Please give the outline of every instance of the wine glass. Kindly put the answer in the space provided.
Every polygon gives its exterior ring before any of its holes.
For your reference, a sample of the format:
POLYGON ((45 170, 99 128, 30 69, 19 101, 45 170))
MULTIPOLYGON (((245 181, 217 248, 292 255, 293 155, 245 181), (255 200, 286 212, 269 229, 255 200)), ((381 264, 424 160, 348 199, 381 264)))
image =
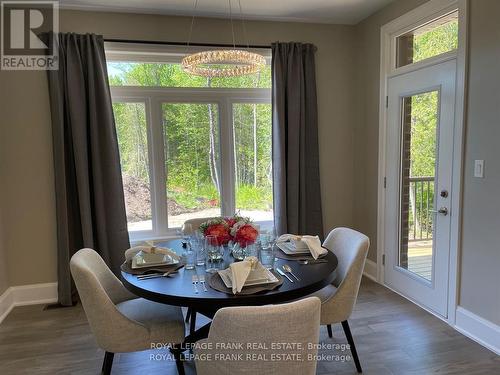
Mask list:
POLYGON ((216 264, 222 259, 222 254, 221 250, 222 246, 219 245, 217 236, 213 235, 207 235, 205 238, 205 250, 207 259, 206 260, 206 272, 215 273, 218 269, 216 264))

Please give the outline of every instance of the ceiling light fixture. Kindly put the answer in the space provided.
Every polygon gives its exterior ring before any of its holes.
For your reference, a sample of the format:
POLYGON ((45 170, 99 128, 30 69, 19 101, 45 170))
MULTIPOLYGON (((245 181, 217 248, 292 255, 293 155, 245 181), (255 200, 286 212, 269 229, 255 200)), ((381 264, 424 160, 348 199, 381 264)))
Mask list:
MULTIPOLYGON (((228 0, 231 27, 233 44, 233 49, 225 49, 204 51, 188 55, 182 59, 181 65, 186 72, 193 75, 208 77, 229 77, 246 75, 255 73, 259 71, 264 67, 266 63, 265 59, 262 55, 249 51, 249 45, 246 36, 246 31, 242 11, 241 0, 238 0, 241 20, 245 40, 248 50, 236 49, 232 11, 231 4, 231 0, 228 0)), ((188 41, 187 46, 190 44, 198 0, 195 0, 188 41)))

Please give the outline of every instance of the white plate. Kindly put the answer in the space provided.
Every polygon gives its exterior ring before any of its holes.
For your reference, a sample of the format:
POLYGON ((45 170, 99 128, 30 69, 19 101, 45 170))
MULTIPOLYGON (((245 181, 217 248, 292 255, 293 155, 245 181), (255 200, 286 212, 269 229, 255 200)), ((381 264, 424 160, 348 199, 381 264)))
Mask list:
POLYGON ((171 256, 167 254, 157 253, 147 253, 141 251, 132 257, 132 269, 136 269, 140 268, 158 266, 162 266, 178 264, 180 260, 175 259, 171 256))
MULTIPOLYGON (((253 274, 254 271, 251 272, 244 285, 244 287, 250 286, 261 285, 269 284, 274 283, 279 281, 274 274, 270 271, 262 267, 263 276, 261 273, 253 274)), ((222 280, 227 288, 232 288, 231 270, 228 267, 227 269, 219 271, 218 272, 222 280)))
POLYGON ((291 242, 280 242, 275 244, 286 254, 289 255, 299 255, 310 254, 310 250, 308 248, 306 249, 296 249, 295 245, 291 242))

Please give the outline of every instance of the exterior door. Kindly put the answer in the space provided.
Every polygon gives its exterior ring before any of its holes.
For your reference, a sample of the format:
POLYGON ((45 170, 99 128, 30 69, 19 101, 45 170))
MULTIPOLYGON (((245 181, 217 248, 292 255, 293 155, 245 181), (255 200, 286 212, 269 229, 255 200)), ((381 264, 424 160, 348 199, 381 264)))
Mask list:
POLYGON ((388 286, 443 317, 447 317, 450 238, 451 195, 454 121, 456 60, 452 60, 388 79, 388 110, 386 147, 385 252, 385 282, 388 286))

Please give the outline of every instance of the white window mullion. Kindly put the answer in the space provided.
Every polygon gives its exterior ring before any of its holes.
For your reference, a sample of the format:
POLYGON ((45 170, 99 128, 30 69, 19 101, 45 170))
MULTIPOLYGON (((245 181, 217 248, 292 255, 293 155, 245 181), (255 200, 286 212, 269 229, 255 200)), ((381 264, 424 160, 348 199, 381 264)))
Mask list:
POLYGON ((164 149, 163 129, 161 108, 161 104, 159 100, 153 97, 149 100, 151 109, 150 114, 151 118, 152 140, 152 152, 153 165, 152 172, 153 179, 152 190, 152 204, 154 208, 153 220, 154 226, 154 232, 157 237, 166 234, 168 224, 167 211, 166 188, 165 154, 164 149))
POLYGON ((233 132, 233 128, 232 124, 233 118, 233 113, 231 101, 227 99, 222 101, 219 103, 220 123, 220 142, 221 164, 222 173, 221 194, 221 205, 222 215, 227 216, 234 214, 235 210, 235 186, 234 165, 233 132))

